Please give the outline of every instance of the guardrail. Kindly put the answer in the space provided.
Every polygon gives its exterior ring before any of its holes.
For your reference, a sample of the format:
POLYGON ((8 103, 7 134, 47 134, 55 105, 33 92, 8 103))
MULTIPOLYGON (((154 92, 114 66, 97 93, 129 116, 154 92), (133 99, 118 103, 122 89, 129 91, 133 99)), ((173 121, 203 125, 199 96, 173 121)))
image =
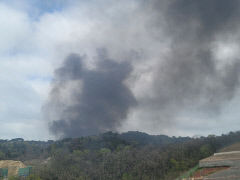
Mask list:
POLYGON ((229 154, 240 154, 240 151, 231 151, 229 152, 224 152, 218 153, 214 153, 214 156, 222 155, 229 154))

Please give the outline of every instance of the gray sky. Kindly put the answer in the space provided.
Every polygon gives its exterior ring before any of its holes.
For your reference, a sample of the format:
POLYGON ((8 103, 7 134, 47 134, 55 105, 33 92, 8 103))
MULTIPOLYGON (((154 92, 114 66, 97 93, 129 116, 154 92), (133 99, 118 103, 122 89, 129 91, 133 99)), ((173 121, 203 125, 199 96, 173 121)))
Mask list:
POLYGON ((238 130, 240 113, 238 109, 240 100, 239 83, 240 62, 239 57, 239 40, 240 36, 238 21, 240 10, 239 1, 210 0, 123 0, 119 1, 107 0, 95 0, 83 1, 71 0, 67 3, 63 1, 31 0, 0 0, 0 107, 1 139, 8 138, 22 137, 26 139, 49 139, 60 136, 79 136, 109 130, 121 131, 135 130, 142 131, 152 134, 161 134, 181 136, 220 134, 238 130), (68 62, 74 53, 81 63, 73 70, 68 62), (68 73, 56 73, 60 71, 68 73))

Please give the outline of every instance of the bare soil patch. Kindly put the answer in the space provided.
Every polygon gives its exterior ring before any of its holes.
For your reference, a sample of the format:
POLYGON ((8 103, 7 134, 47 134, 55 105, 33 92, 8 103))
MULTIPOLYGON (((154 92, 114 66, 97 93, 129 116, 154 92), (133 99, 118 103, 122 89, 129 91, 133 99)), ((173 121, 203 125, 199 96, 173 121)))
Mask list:
POLYGON ((215 167, 211 168, 203 168, 196 171, 193 176, 195 178, 200 178, 211 174, 219 171, 228 169, 231 167, 215 167))

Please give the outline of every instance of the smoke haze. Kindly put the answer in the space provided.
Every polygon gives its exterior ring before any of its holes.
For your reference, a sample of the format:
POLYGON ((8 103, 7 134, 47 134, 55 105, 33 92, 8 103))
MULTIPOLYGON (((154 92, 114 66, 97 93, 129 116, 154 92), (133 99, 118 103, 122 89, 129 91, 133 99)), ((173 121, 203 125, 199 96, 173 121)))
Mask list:
MULTIPOLYGON (((228 1, 224 0, 175 0, 161 1, 153 0, 148 2, 140 1, 134 4, 133 9, 127 9, 129 3, 125 1, 116 6, 125 11, 118 10, 120 14, 108 19, 107 24, 103 22, 96 25, 94 30, 89 36, 89 42, 97 44, 91 47, 91 51, 76 51, 81 54, 87 53, 85 57, 74 54, 67 56, 62 66, 55 71, 50 97, 46 107, 51 131, 55 135, 65 137, 75 137, 85 135, 95 134, 109 130, 117 130, 126 128, 131 122, 135 122, 135 128, 141 126, 156 128, 154 132, 165 133, 178 128, 179 124, 186 123, 186 119, 182 122, 181 118, 196 118, 200 113, 202 117, 212 117, 217 118, 221 113, 223 107, 234 99, 239 89, 239 82, 240 64, 238 51, 239 35, 239 28, 238 21, 240 6, 237 0, 228 1), (92 40, 95 31, 102 37, 92 40), (98 48, 106 49, 107 54, 98 52, 98 48), (87 65, 89 61, 93 62, 93 68, 87 65), (224 54, 225 50, 230 47, 229 51, 224 54), (96 55, 95 50, 98 58, 90 58, 96 55)), ((200 120, 200 122, 209 123, 209 120, 200 120)), ((97 14, 101 16, 100 9, 97 14)))
MULTIPOLYGON (((218 112, 223 102, 231 100, 234 95, 239 84, 239 70, 240 66, 238 56, 234 59, 226 59, 226 64, 219 68, 219 62, 214 55, 212 46, 218 35, 224 37, 231 36, 236 26, 236 19, 239 14, 239 1, 233 1, 229 2, 223 1, 206 1, 208 0, 198 1, 178 0, 176 1, 170 1, 164 16, 167 22, 165 29, 168 34, 172 39, 171 49, 170 52, 159 66, 154 76, 154 91, 156 95, 153 103, 157 109, 167 111, 166 114, 175 114, 182 109, 191 108, 195 106, 199 110, 211 112, 218 112)), ((155 8, 161 6, 161 1, 156 1, 155 8)), ((151 100, 149 104, 153 104, 151 100)))

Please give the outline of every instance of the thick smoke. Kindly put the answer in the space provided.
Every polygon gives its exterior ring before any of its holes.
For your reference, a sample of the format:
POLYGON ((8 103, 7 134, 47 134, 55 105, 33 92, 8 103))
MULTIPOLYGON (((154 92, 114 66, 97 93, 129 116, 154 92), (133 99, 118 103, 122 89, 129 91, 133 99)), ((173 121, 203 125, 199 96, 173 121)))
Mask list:
POLYGON ((95 134, 109 130, 114 130, 121 125, 122 121, 127 118, 127 115, 130 107, 136 104, 136 101, 132 93, 124 83, 132 69, 129 63, 118 63, 101 56, 95 69, 91 70, 87 69, 83 64, 84 58, 72 53, 66 58, 62 66, 55 71, 55 76, 49 104, 47 106, 49 113, 57 113, 51 117, 55 120, 50 124, 50 128, 53 133, 59 136, 68 137, 75 137, 95 134))
POLYGON ((107 44, 97 42, 112 55, 110 59, 100 55, 96 68, 88 69, 82 63, 87 58, 76 55, 71 55, 67 57, 62 67, 56 70, 55 77, 47 109, 51 123, 50 128, 54 134, 66 136, 76 136, 94 134, 109 130, 115 130, 122 126, 127 118, 131 117, 134 122, 137 127, 141 123, 149 125, 153 125, 157 128, 159 133, 165 132, 170 129, 176 124, 182 124, 179 117, 196 118, 200 114, 206 116, 217 116, 221 111, 223 106, 232 100, 239 89, 240 61, 237 52, 233 56, 219 57, 219 53, 216 49, 220 43, 239 43, 239 31, 238 18, 240 14, 240 0, 151 0, 149 1, 139 1, 137 7, 133 13, 127 13, 127 18, 122 14, 111 24, 103 25, 105 29, 98 34, 101 40, 107 44), (122 57, 132 60, 133 68, 127 60, 123 63, 117 63, 111 59, 121 59, 122 57), (136 52, 138 59, 129 57, 130 52, 136 52), (131 82, 129 87, 124 83, 127 78, 131 82), (134 109, 129 115, 129 109, 137 104, 134 109), (146 80, 146 84, 142 79, 146 80))
MULTIPOLYGON (((143 103, 150 109, 154 109, 160 111, 160 120, 156 121, 160 124, 164 121, 172 122, 179 113, 193 110, 209 114, 216 112, 220 112, 222 104, 231 100, 234 96, 239 84, 240 62, 238 58, 225 60, 226 63, 221 67, 219 62, 214 54, 213 48, 213 44, 218 37, 228 37, 237 32, 237 19, 239 16, 239 1, 211 0, 173 0, 168 2, 166 10, 162 10, 166 22, 165 31, 172 40, 170 52, 159 64, 158 69, 155 70, 153 87, 154 95, 152 99, 143 99, 143 103)), ((153 5, 153 9, 157 10, 162 8, 163 3, 160 1, 154 1, 153 5)), ((160 24, 156 17, 153 24, 160 24)))

